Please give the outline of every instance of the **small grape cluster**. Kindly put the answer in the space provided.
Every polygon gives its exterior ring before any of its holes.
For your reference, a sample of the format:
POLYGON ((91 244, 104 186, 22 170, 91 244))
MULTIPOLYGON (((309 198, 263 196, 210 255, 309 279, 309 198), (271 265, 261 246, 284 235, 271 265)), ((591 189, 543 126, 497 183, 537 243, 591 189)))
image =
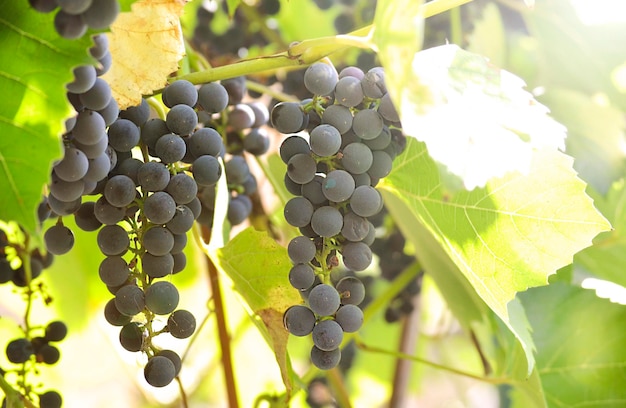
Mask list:
POLYGON ((76 39, 81 37, 86 33, 88 29, 99 30, 108 28, 115 20, 120 11, 120 6, 117 0, 28 0, 32 8, 41 13, 49 13, 55 11, 54 24, 55 29, 60 36, 69 39, 76 39))
MULTIPOLYGON (((379 262, 382 278, 389 281, 393 281, 403 270, 415 262, 415 256, 405 253, 405 238, 399 230, 395 227, 390 230, 384 237, 377 238, 372 245, 372 250, 379 258, 379 262)), ((413 298, 420 292, 421 286, 421 279, 422 273, 420 273, 417 278, 411 281, 394 298, 389 304, 385 312, 385 320, 390 323, 398 321, 402 317, 411 313, 414 309, 413 302, 413 298)))
POLYGON ((347 270, 359 272, 368 268, 372 260, 371 245, 375 238, 375 227, 368 218, 376 216, 383 208, 382 196, 375 187, 379 179, 388 175, 391 170, 393 158, 402 152, 404 145, 398 115, 387 92, 382 67, 373 68, 366 73, 355 67, 347 67, 338 74, 332 65, 317 62, 305 70, 304 85, 315 96, 300 103, 282 102, 274 106, 271 113, 272 125, 281 133, 296 133, 307 129, 310 140, 298 135, 289 135, 280 145, 280 157, 288 165, 284 181, 287 189, 295 196, 286 203, 284 210, 285 218, 290 225, 298 227, 302 235, 294 238, 288 244, 288 253, 293 265, 289 273, 291 286, 303 292, 308 304, 293 306, 285 312, 284 321, 289 332, 297 336, 312 335, 314 345, 311 352, 311 360, 319 369, 330 369, 339 363, 341 356, 339 347, 343 339, 343 333, 358 331, 363 321, 363 313, 358 306, 365 297, 364 284, 356 276, 346 276, 333 286, 330 277, 330 271, 339 264, 339 253, 347 270))
MULTIPOLYGON (((8 341, 5 351, 8 361, 17 366, 9 370, 0 370, 1 375, 15 374, 17 378, 16 384, 21 394, 30 400, 38 399, 40 408, 59 408, 62 403, 62 397, 56 390, 50 390, 39 393, 26 378, 28 373, 37 371, 36 364, 54 365, 60 360, 60 352, 55 343, 61 341, 66 337, 68 329, 64 322, 58 321, 49 322, 45 327, 31 325, 27 314, 22 330, 24 336, 8 341)), ((47 294, 42 283, 35 281, 41 274, 44 269, 50 266, 54 258, 52 254, 48 253, 42 255, 38 249, 28 250, 28 235, 20 227, 15 226, 6 230, 13 230, 10 237, 4 229, 0 229, 0 283, 12 282, 17 288, 24 288, 24 295, 26 302, 31 303, 35 294, 39 294, 47 305, 52 300, 47 294)))

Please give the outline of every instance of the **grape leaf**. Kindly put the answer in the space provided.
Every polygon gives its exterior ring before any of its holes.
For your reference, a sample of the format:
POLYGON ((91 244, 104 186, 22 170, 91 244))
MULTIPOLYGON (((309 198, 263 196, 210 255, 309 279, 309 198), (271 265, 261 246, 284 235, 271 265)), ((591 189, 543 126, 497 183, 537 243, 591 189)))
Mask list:
POLYGON ((622 148, 624 131, 626 127, 626 121, 621 111, 612 106, 605 104, 601 104, 581 92, 567 89, 550 88, 539 99, 550 107, 554 117, 568 127, 568 137, 566 141, 566 152, 575 158, 574 169, 578 171, 581 177, 600 193, 606 194, 612 183, 622 177, 626 168, 626 154, 622 148))
POLYGON ((564 265, 571 263, 574 254, 591 244, 591 239, 600 232, 608 230, 611 226, 594 208, 591 200, 584 192, 585 184, 574 175, 571 158, 552 150, 540 150, 534 155, 529 174, 511 173, 504 177, 490 181, 485 188, 451 194, 442 188, 436 164, 428 155, 424 145, 409 138, 406 151, 396 161, 394 171, 379 186, 402 200, 409 208, 414 217, 426 227, 444 249, 483 300, 516 335, 525 348, 528 360, 528 375, 532 370, 532 352, 528 339, 528 329, 510 314, 508 304, 518 292, 528 288, 547 284, 548 276, 564 265))
POLYGON ((186 0, 140 0, 133 3, 131 12, 121 13, 110 28, 109 39, 109 48, 113 59, 112 67, 103 77, 111 87, 113 95, 122 110, 128 107, 140 104, 142 96, 164 87, 170 74, 178 70, 178 63, 186 53, 179 18, 186 0))
POLYGON ((283 324, 283 314, 290 306, 303 302, 297 291, 290 286, 287 278, 291 265, 286 249, 278 244, 264 232, 257 231, 252 228, 247 228, 232 239, 223 248, 211 253, 211 258, 231 279, 238 294, 243 297, 249 308, 258 318, 253 319, 265 337, 275 353, 288 394, 294 389, 294 376, 287 352, 288 333, 283 324))
POLYGON ((42 197, 42 189, 49 179, 52 162, 62 157, 60 136, 64 129, 64 120, 70 116, 71 108, 66 99, 65 84, 73 80, 72 68, 78 65, 93 63, 86 50, 91 44, 89 37, 73 41, 61 38, 54 29, 52 14, 41 14, 30 8, 26 2, 0 0, 0 6, 3 11, 0 21, 0 87, 5 96, 0 103, 0 198, 0 219, 16 221, 32 234, 37 230, 36 208, 42 197))
MULTIPOLYGON (((488 180, 516 170, 526 175, 530 169, 534 151, 547 147, 564 149, 565 128, 547 115, 548 109, 536 101, 531 94, 523 90, 524 81, 509 72, 497 69, 484 57, 465 51, 454 45, 445 45, 417 52, 417 38, 396 27, 403 26, 390 17, 388 25, 377 24, 373 39, 379 47, 390 94, 400 115, 404 133, 426 143, 430 155, 447 169, 454 179, 461 179, 466 189, 484 187, 488 180), (401 42, 393 42, 397 37, 401 42)), ((386 15, 408 21, 417 18, 416 12, 390 8, 386 15)))
POLYGON ((552 407, 592 406, 601 407, 622 407, 626 405, 626 350, 623 346, 626 341, 626 309, 622 306, 596 297, 594 292, 560 283, 533 289, 519 295, 526 310, 533 328, 533 336, 537 349, 537 365, 548 403, 552 407))

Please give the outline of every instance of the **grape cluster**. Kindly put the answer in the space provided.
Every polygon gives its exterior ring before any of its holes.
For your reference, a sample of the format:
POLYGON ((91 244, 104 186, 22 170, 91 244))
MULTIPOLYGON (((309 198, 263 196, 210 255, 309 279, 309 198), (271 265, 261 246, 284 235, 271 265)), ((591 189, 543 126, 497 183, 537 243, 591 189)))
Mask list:
POLYGON ((56 12, 54 19, 54 25, 55 29, 60 36, 69 39, 74 39, 82 37, 88 29, 99 30, 108 28, 115 20, 120 11, 120 6, 117 0, 28 0, 32 8, 41 13, 45 13, 56 12))
MULTIPOLYGON (((9 370, 0 370, 3 374, 14 373, 19 378, 16 382, 20 387, 20 392, 29 399, 33 399, 36 394, 39 399, 39 406, 45 408, 59 408, 63 400, 57 391, 49 390, 40 394, 26 379, 26 374, 31 371, 37 371, 36 364, 54 365, 60 360, 60 352, 55 344, 65 338, 68 330, 66 325, 60 321, 49 322, 45 327, 29 325, 27 320, 23 330, 23 336, 9 341, 6 346, 5 352, 8 361, 17 366, 9 370)), ((47 294, 42 283, 37 281, 43 270, 49 267, 55 257, 51 253, 42 254, 38 249, 28 250, 28 236, 21 228, 15 227, 10 236, 4 229, 0 229, 0 284, 11 282, 18 288, 24 288, 24 295, 28 302, 32 302, 32 294, 39 293, 47 305, 52 300, 47 294)))
POLYGON ((308 305, 294 305, 284 313, 284 322, 290 333, 297 336, 312 335, 314 345, 311 351, 311 362, 321 369, 330 369, 339 363, 341 356, 339 348, 345 332, 357 332, 363 321, 363 314, 359 306, 365 296, 364 284, 356 276, 345 276, 333 286, 330 277, 330 271, 339 265, 339 253, 345 267, 350 271, 364 271, 372 261, 371 245, 375 238, 375 227, 368 218, 376 216, 383 208, 382 196, 375 187, 379 180, 390 173, 393 159, 403 151, 404 143, 398 116, 387 92, 382 67, 373 68, 366 73, 355 67, 347 67, 338 74, 332 66, 317 62, 306 69, 304 77, 305 87, 315 96, 300 103, 282 102, 274 106, 271 113, 271 123, 278 131, 289 134, 308 130, 308 139, 296 134, 289 135, 280 145, 280 156, 287 165, 287 171, 284 179, 286 187, 294 196, 285 204, 284 215, 289 224, 298 228, 302 235, 293 238, 288 245, 288 253, 293 265, 289 273, 289 281, 293 287, 303 292, 308 305))

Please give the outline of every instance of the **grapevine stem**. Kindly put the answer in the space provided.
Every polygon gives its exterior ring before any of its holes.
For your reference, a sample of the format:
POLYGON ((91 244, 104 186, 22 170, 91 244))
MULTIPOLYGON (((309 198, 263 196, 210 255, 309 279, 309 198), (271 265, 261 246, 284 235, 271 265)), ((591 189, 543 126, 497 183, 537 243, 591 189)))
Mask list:
POLYGON ((280 101, 293 102, 299 102, 300 100, 293 96, 272 88, 261 83, 249 80, 246 80, 246 87, 251 90, 262 94, 271 96, 271 97, 280 101))
POLYGON ((183 386, 182 382, 179 376, 176 376, 175 379, 178 385, 180 394, 181 396, 181 401, 183 408, 188 408, 188 403, 186 393, 183 386))
POLYGON ((495 385, 503 384, 507 384, 511 382, 511 380, 504 378, 494 378, 486 377, 444 365, 412 355, 391 350, 387 350, 380 348, 368 345, 362 342, 358 337, 354 339, 357 347, 365 351, 390 355, 395 357, 414 361, 431 367, 449 372, 458 375, 495 385))
POLYGON ((330 385, 333 390, 337 400, 339 407, 344 408, 352 408, 349 395, 346 389, 344 379, 341 373, 337 367, 335 367, 327 372, 326 374, 330 385))
MULTIPOLYGON (((228 400, 230 408, 238 408, 239 404, 232 359, 232 355, 230 342, 231 340, 226 323, 225 311, 217 268, 211 259, 205 254, 205 258, 208 264, 208 268, 210 284, 215 307, 215 312, 219 338, 220 342, 222 365, 224 373, 228 400)), ((206 227, 202 227, 202 234, 203 240, 207 243, 210 241, 211 231, 206 227)))

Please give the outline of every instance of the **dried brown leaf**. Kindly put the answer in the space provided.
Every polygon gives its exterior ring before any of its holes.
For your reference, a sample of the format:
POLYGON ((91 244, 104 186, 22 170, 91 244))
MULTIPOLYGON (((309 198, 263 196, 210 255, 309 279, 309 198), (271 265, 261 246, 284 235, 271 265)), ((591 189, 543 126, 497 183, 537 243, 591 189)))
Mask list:
POLYGON ((113 63, 111 68, 103 77, 111 87, 113 95, 121 109, 137 105, 141 102, 142 95, 148 94, 165 86, 168 76, 178 69, 178 63, 185 53, 184 42, 179 18, 187 0, 139 0, 133 4, 131 12, 121 13, 111 28, 111 33, 108 33, 113 63))

